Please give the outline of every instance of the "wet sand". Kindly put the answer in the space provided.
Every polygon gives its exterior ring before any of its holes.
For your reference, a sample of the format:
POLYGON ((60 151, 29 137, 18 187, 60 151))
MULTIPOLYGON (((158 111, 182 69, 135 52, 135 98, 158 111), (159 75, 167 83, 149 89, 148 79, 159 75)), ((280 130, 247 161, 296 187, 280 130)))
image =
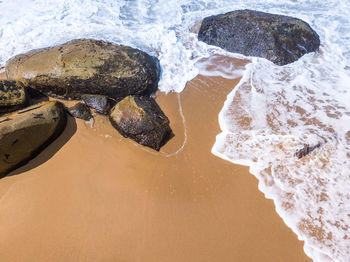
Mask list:
POLYGON ((190 82, 182 93, 158 94, 156 99, 170 120, 175 136, 159 153, 138 145, 131 140, 123 138, 111 127, 107 118, 98 116, 92 128, 87 122, 70 118, 68 126, 62 136, 30 163, 0 180, 0 262, 49 261, 79 262, 84 261, 187 261, 288 262, 311 261, 303 252, 302 243, 275 212, 273 202, 264 198, 253 175, 249 174, 247 167, 234 165, 212 155, 210 151, 216 136, 220 131, 217 119, 226 97, 238 80, 199 76, 190 82), (183 118, 179 109, 179 102, 182 106, 183 118))

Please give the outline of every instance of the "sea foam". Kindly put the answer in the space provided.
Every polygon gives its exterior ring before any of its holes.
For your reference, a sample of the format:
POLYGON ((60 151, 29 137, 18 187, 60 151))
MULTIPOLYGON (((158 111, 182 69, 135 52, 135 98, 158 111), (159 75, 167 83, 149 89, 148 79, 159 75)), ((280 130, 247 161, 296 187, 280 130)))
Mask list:
POLYGON ((350 222, 350 113, 348 84, 350 77, 345 74, 337 80, 328 75, 340 73, 333 71, 336 65, 329 54, 330 50, 321 50, 324 54, 310 55, 289 66, 281 67, 276 66, 267 61, 253 59, 253 63, 247 65, 247 69, 239 84, 229 95, 219 116, 222 133, 218 135, 212 153, 234 163, 250 166, 250 172, 259 179, 259 188, 267 197, 274 200, 277 212, 305 244, 305 252, 316 261, 349 261, 350 253, 349 227, 350 222), (317 148, 302 158, 297 157, 296 152, 306 146, 317 148))
POLYGON ((229 94, 219 117, 222 133, 218 135, 212 150, 214 154, 229 161, 250 166, 250 170, 259 180, 259 189, 269 198, 274 200, 277 211, 284 221, 305 243, 305 252, 316 261, 350 261, 350 199, 350 98, 349 94, 350 82, 350 3, 346 0, 319 1, 315 0, 255 0, 249 1, 231 0, 36 0, 0 0, 0 66, 13 56, 34 49, 60 44, 76 38, 95 38, 135 47, 159 58, 162 72, 159 87, 163 92, 182 92, 186 83, 200 73, 208 76, 217 75, 227 78, 243 76, 238 86, 229 94), (296 62, 287 66, 279 67, 264 59, 250 58, 246 68, 235 68, 228 58, 218 65, 216 58, 221 56, 243 58, 239 55, 228 53, 218 48, 199 42, 192 28, 199 21, 207 16, 245 8, 298 17, 309 23, 320 35, 322 45, 319 53, 306 55, 296 62), (294 153, 307 147, 316 149, 300 159, 294 153))

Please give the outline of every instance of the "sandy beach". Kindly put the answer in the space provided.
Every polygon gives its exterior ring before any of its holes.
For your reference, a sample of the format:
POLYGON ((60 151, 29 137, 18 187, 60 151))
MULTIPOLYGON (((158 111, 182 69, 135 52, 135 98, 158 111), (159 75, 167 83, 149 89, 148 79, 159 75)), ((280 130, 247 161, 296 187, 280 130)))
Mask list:
POLYGON ((175 136, 159 153, 143 147, 128 139, 123 138, 110 124, 107 117, 97 116, 93 124, 71 118, 64 133, 36 158, 26 165, 0 180, 0 261, 9 262, 34 261, 38 262, 123 261, 178 261, 297 262, 312 261, 303 253, 303 245, 277 214, 273 202, 264 198, 258 187, 257 179, 248 172, 248 167, 234 165, 211 154, 211 148, 220 129, 217 118, 227 95, 240 79, 229 80, 218 77, 198 76, 188 84, 182 93, 157 94, 156 100, 170 120, 175 136))

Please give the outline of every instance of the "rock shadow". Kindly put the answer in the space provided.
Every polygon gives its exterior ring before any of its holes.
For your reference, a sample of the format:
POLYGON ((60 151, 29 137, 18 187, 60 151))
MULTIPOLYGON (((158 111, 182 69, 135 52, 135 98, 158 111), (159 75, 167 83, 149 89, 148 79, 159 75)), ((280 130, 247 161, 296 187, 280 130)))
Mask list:
POLYGON ((27 87, 27 91, 30 98, 30 104, 33 105, 42 102, 49 101, 49 97, 45 95, 39 91, 34 89, 30 87, 27 87))
POLYGON ((11 176, 18 175, 22 173, 26 172, 43 164, 46 162, 56 154, 71 138, 76 132, 77 128, 76 119, 68 115, 67 118, 67 124, 64 130, 61 135, 48 146, 34 158, 29 161, 28 163, 9 173, 7 176, 11 176))

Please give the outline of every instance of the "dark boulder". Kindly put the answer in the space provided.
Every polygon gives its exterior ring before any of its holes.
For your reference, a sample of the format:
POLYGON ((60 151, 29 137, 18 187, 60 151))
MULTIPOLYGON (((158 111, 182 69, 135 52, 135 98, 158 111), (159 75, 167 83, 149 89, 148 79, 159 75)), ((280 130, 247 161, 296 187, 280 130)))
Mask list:
POLYGON ((248 56, 262 57, 267 59, 278 65, 284 65, 295 61, 305 54, 319 49, 320 43, 318 34, 305 22, 299 19, 287 16, 278 15, 249 10, 238 10, 229 13, 208 17, 203 20, 198 35, 199 40, 211 45, 217 46, 231 52, 238 53, 248 56))
POLYGON ((59 136, 64 129, 66 124, 66 112, 63 105, 59 102, 43 102, 13 113, 5 115, 0 118, 0 178, 6 175, 11 171, 25 164, 39 153, 48 145, 59 136))
POLYGON ((42 92, 47 95, 67 99, 80 99, 83 94, 96 94, 105 95, 113 98, 124 97, 131 94, 149 94, 157 90, 159 75, 159 65, 157 59, 139 50, 130 47, 112 44, 108 42, 90 39, 79 39, 57 46, 49 48, 34 50, 27 53, 16 56, 8 61, 5 68, 7 77, 9 79, 22 81, 25 84, 42 92))
POLYGON ((113 126, 125 137, 131 138, 140 144, 154 149, 158 151, 166 142, 174 136, 169 124, 170 124, 168 119, 153 98, 148 97, 128 96, 119 102, 111 111, 110 116, 110 120, 113 126))
POLYGON ((73 117, 85 120, 86 121, 88 121, 94 117, 92 115, 89 108, 84 104, 80 102, 76 104, 68 109, 68 111, 73 117))
POLYGON ((25 86, 21 83, 17 81, 14 81, 0 80, 0 114, 8 113, 22 108, 26 106, 28 103, 28 95, 25 86))
POLYGON ((116 103, 116 102, 109 98, 105 96, 101 95, 83 95, 82 98, 83 102, 89 107, 95 110, 97 113, 105 115, 108 115, 111 109, 116 103))

